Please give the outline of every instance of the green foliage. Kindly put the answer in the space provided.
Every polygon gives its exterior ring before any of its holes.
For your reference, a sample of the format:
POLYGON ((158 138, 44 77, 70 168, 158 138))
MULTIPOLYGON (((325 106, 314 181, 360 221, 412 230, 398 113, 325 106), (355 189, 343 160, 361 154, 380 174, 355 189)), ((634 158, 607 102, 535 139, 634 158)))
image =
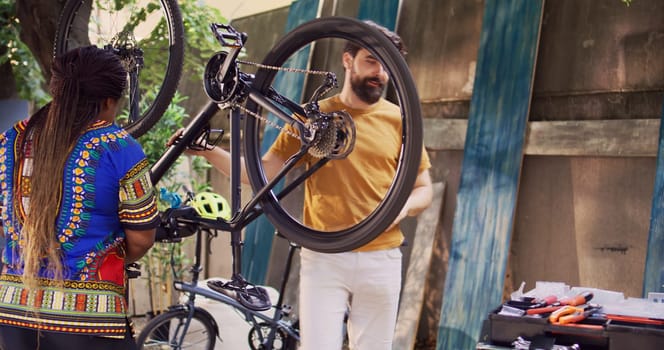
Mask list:
MULTIPOLYGON (((184 0, 178 2, 182 14, 185 36, 185 47, 184 66, 183 70, 187 76, 202 77, 206 61, 221 48, 209 29, 209 24, 213 22, 226 22, 218 9, 200 4, 198 1, 184 0)), ((141 41, 140 45, 147 47, 168 47, 167 24, 163 17, 150 35, 141 41)), ((146 55, 142 76, 153 77, 160 80, 165 70, 163 57, 146 55)), ((159 2, 153 0, 146 6, 132 12, 132 18, 129 22, 129 26, 136 26, 147 18, 149 14, 160 9, 159 2)), ((152 86, 160 82, 147 82, 152 86)))
POLYGON ((631 5, 632 1, 633 0, 621 0, 625 5, 629 7, 631 5))
POLYGON ((18 18, 16 16, 16 0, 0 0, 0 66, 8 62, 11 64, 13 75, 15 79, 19 97, 26 100, 32 101, 40 105, 45 104, 50 98, 43 88, 44 80, 41 70, 36 60, 27 46, 19 39, 20 25, 18 18), (6 45, 6 50, 1 47, 6 45))
POLYGON ((209 58, 221 49, 220 45, 216 40, 209 28, 210 23, 225 23, 226 20, 217 9, 212 7, 199 5, 198 1, 187 0, 179 2, 182 14, 186 40, 184 72, 189 72, 198 77, 202 77, 204 72, 205 64, 209 58))
MULTIPOLYGON (((45 81, 43 74, 39 65, 29 49, 19 38, 20 24, 16 14, 16 0, 0 0, 0 64, 11 63, 19 97, 33 102, 39 105, 45 104, 50 98, 49 94, 43 89, 45 81), (3 50, 5 44, 7 49, 3 50)), ((178 2, 182 15, 185 32, 185 55, 184 70, 188 76, 202 77, 207 59, 220 49, 219 45, 211 34, 208 28, 211 22, 226 22, 225 18, 221 15, 218 9, 204 5, 200 1, 190 0, 182 0, 178 2)), ((131 15, 123 32, 130 33, 131 29, 141 24, 150 14, 160 11, 161 6, 158 0, 150 0, 146 5, 144 1, 133 0, 117 0, 106 3, 111 7, 106 10, 114 12, 129 8, 131 15)), ((160 85, 165 68, 163 58, 157 55, 147 55, 144 70, 141 77, 155 77, 159 82, 147 82, 146 86, 160 85)), ((152 33, 142 42, 151 47, 169 47, 168 40, 166 22, 163 16, 160 22, 152 33)), ((105 2, 96 2, 96 5, 100 10, 105 2)))

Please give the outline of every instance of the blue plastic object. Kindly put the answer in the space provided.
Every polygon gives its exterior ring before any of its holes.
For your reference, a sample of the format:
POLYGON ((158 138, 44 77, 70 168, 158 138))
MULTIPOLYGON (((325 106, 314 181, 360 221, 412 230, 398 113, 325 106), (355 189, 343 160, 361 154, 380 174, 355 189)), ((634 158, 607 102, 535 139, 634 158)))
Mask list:
POLYGON ((180 195, 174 192, 170 191, 163 187, 161 187, 160 190, 160 199, 164 201, 169 203, 170 208, 178 208, 181 206, 182 202, 180 195))

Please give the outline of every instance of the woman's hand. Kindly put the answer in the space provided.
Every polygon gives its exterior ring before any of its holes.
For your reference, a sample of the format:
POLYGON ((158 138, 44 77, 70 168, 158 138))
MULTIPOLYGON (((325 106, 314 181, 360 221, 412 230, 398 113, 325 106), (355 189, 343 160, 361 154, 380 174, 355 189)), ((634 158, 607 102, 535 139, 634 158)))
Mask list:
MULTIPOLYGON (((170 137, 166 144, 167 148, 179 142, 182 135, 184 131, 184 128, 180 128, 170 137)), ((201 154, 205 151, 200 151, 194 150, 188 147, 186 147, 184 153, 188 155, 194 155, 192 156, 203 155, 201 154)))

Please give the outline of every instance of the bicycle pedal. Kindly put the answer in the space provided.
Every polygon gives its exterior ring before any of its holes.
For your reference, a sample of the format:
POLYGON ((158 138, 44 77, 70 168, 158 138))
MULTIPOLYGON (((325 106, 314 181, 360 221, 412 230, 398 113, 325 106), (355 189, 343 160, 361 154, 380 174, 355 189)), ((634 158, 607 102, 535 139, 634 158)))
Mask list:
POLYGON ((210 24, 210 28, 220 44, 224 47, 234 47, 239 48, 243 47, 245 42, 247 38, 247 34, 242 32, 238 32, 236 29, 229 25, 214 23, 210 24))

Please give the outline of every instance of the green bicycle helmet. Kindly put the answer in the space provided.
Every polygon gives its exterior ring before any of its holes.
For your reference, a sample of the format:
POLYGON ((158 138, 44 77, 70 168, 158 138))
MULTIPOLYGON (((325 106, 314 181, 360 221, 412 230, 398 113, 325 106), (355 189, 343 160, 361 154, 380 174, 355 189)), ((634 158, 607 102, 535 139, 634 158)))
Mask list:
POLYGON ((227 200, 219 194, 211 192, 203 192, 196 195, 190 204, 198 213, 202 217, 208 219, 216 219, 221 218, 227 220, 231 219, 231 209, 227 200))

